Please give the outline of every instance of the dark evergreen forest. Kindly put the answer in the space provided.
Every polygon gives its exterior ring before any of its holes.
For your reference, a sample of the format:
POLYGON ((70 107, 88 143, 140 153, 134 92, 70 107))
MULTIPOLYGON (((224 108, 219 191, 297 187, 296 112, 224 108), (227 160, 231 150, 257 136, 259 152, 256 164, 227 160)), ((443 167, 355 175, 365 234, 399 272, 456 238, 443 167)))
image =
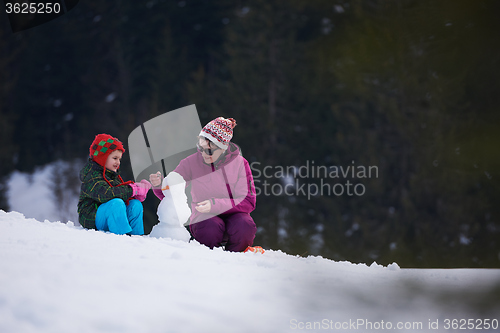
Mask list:
MULTIPOLYGON (((233 139, 252 166, 259 193, 254 218, 259 228, 255 244, 303 256, 314 255, 354 262, 389 264, 395 261, 402 267, 500 267, 500 42, 499 0, 286 0, 267 1, 259 0, 105 1, 81 0, 73 10, 53 21, 13 34, 5 13, 0 13, 0 175, 2 182, 14 170, 29 172, 39 166, 59 160, 85 159, 95 134, 106 132, 126 142, 131 131, 146 121, 171 110, 195 103, 203 125, 217 116, 234 117, 238 122, 233 139)), ((151 192, 145 202, 146 219, 150 227, 156 222, 157 199, 151 192)), ((125 180, 133 177, 127 153, 121 167, 125 180)), ((54 181, 79 182, 71 173, 62 172, 54 181)), ((0 209, 8 210, 5 191, 1 190, 0 209)))

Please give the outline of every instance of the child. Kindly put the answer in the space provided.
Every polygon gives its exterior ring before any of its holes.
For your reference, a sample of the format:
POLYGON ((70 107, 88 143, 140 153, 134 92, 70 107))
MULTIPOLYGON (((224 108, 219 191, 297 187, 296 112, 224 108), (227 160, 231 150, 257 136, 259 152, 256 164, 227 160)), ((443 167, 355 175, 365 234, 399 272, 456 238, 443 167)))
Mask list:
POLYGON ((117 234, 144 235, 143 221, 143 208, 142 204, 152 184, 143 179, 139 184, 131 181, 124 182, 119 173, 120 162, 125 149, 119 140, 107 134, 98 134, 89 148, 90 154, 88 162, 80 172, 80 179, 82 183, 78 206, 79 222, 84 228, 108 231, 117 234))

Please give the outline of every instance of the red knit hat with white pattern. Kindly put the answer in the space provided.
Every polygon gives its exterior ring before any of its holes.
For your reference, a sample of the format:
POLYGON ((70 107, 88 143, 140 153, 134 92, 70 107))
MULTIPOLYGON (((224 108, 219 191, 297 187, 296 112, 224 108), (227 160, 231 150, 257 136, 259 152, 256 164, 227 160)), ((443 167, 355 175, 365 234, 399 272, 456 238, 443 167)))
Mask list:
POLYGON ((236 125, 236 121, 232 118, 228 118, 218 117, 207 124, 201 131, 199 135, 208 139, 218 146, 220 148, 224 150, 228 148, 229 143, 233 136, 233 129, 236 125))

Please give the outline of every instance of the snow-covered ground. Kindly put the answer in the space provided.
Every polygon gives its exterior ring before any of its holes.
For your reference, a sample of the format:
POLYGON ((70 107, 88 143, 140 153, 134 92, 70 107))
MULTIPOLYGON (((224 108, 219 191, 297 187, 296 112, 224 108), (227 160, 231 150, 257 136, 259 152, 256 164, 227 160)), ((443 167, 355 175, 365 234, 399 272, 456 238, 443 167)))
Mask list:
POLYGON ((417 332, 464 332, 461 320, 474 319, 465 323, 477 329, 481 319, 483 332, 486 324, 498 326, 500 318, 499 286, 500 270, 458 269, 436 269, 424 270, 400 269, 395 263, 386 267, 345 262, 336 262, 319 257, 301 258, 270 249, 263 254, 225 252, 219 249, 211 250, 194 242, 189 243, 145 236, 123 236, 88 230, 73 225, 25 218, 21 213, 0 211, 0 333, 57 332, 134 332, 291 332, 298 331, 417 332))

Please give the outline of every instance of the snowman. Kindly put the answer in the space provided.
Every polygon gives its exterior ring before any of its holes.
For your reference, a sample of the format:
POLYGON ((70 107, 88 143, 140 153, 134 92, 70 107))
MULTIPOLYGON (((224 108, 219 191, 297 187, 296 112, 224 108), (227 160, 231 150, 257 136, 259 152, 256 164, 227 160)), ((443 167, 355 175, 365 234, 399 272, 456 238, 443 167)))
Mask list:
POLYGON ((185 188, 186 184, 182 176, 175 172, 170 172, 163 180, 161 189, 165 197, 161 201, 158 207, 157 212, 160 223, 153 227, 150 236, 158 238, 169 238, 177 240, 181 240, 187 242, 190 240, 190 235, 184 226, 191 214, 191 211, 187 203, 187 197, 185 193, 185 188))

